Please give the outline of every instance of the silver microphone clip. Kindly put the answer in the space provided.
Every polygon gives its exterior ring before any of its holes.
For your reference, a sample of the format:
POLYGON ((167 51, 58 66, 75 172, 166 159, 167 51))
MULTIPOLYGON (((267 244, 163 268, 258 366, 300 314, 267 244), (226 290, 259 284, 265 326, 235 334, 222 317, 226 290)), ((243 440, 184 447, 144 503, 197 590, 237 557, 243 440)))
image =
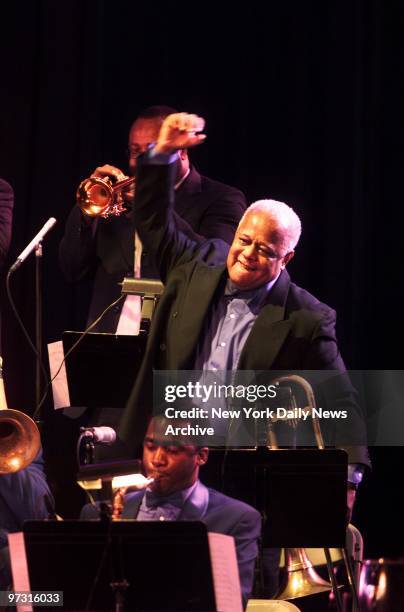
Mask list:
POLYGON ((116 433, 114 429, 110 427, 106 426, 99 426, 97 427, 82 428, 82 436, 90 439, 95 444, 113 444, 116 440, 116 433))

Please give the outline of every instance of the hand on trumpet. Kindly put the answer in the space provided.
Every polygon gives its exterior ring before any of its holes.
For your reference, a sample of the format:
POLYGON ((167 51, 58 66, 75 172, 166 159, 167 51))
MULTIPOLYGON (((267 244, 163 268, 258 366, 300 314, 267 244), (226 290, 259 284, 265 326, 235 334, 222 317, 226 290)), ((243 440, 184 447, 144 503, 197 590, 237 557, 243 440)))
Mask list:
MULTIPOLYGON (((117 183, 124 180, 128 178, 128 175, 125 175, 120 169, 109 164, 104 165, 96 168, 92 174, 91 173, 91 178, 97 177, 98 178, 107 178, 111 179, 113 184, 117 183)), ((132 204, 134 198, 135 186, 133 182, 132 184, 124 188, 121 193, 123 200, 127 203, 132 204)))
POLYGON ((155 149, 156 153, 173 153, 178 150, 192 147, 202 143, 206 139, 206 135, 201 133, 205 126, 205 120, 197 115, 185 113, 175 113, 166 117, 161 127, 155 149))

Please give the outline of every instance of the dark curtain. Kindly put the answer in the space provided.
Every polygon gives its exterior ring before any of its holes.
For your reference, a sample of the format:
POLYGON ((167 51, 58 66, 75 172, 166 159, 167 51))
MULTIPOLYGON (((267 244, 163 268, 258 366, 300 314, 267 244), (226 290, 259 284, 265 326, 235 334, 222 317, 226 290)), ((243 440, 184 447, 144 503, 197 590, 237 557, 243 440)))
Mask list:
MULTIPOLYGON (((294 206, 304 222, 302 239, 290 268, 293 279, 337 310, 340 345, 348 367, 359 369, 401 369, 403 339, 401 320, 401 235, 404 208, 400 205, 403 125, 402 82, 402 6, 377 0, 252 2, 213 8, 206 4, 144 3, 120 0, 10 2, 2 8, 0 174, 15 188, 16 200, 11 261, 51 215, 59 222, 44 243, 44 341, 59 339, 62 330, 76 325, 72 312, 74 290, 66 285, 58 268, 57 251, 67 213, 74 204, 76 186, 98 165, 109 162, 124 168, 128 127, 141 109, 152 104, 167 104, 203 115, 207 121, 208 141, 191 155, 202 173, 240 187, 251 201, 265 196, 283 200, 294 206)), ((402 459, 401 449, 374 449, 375 472, 359 497, 357 512, 370 554, 398 554, 404 552, 403 537, 392 536, 399 519, 395 497, 397 465, 402 459)), ((12 406, 31 412, 34 404, 34 360, 2 296, 6 370, 12 406)), ((32 260, 25 263, 12 280, 12 289, 21 315, 32 333, 34 321, 34 269, 32 260)))

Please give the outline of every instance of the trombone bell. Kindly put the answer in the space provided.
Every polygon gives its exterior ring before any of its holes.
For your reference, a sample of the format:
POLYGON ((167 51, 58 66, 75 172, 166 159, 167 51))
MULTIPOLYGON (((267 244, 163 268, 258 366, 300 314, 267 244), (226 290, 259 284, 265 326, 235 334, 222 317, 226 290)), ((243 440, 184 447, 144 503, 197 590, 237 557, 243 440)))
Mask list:
POLYGON ((287 600, 298 598, 318 593, 332 590, 332 585, 320 577, 314 569, 312 564, 303 548, 289 548, 285 549, 287 573, 287 582, 285 587, 275 597, 276 599, 287 600))
POLYGON ((40 436, 38 428, 34 421, 27 415, 19 411, 8 409, 0 410, 0 474, 13 473, 25 468, 34 460, 40 449, 40 436))

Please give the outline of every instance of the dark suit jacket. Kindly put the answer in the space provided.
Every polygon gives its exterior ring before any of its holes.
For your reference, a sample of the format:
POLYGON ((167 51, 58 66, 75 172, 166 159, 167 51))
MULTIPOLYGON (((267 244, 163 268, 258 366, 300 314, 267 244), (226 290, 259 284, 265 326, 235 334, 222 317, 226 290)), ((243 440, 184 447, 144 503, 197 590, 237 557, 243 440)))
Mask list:
MULTIPOLYGON (((0 270, 1 270, 5 262, 11 239, 12 229, 12 219, 14 199, 13 189, 11 187, 7 182, 0 178, 0 270)), ((0 318, 0 355, 1 353, 1 316, 0 318)))
MULTIPOLYGON (((142 442, 153 405, 153 370, 193 370, 197 345, 213 304, 222 294, 227 277, 225 262, 228 246, 220 241, 206 241, 200 245, 192 241, 179 231, 172 218, 170 211, 174 195, 172 191, 173 167, 155 166, 142 163, 139 168, 135 214, 135 221, 140 237, 150 248, 154 248, 162 279, 166 286, 153 319, 143 363, 121 422, 121 436, 127 444, 134 446, 142 442)), ((252 328, 239 360, 239 370, 336 370, 344 373, 345 367, 339 351, 335 334, 335 312, 303 289, 291 282, 287 272, 283 271, 271 291, 252 328)), ((337 401, 357 409, 352 400, 352 387, 341 388, 337 401)), ((350 461, 368 463, 367 452, 363 449, 350 449, 350 461)))
MULTIPOLYGON (((208 532, 220 533, 233 536, 235 540, 241 587, 244 602, 246 602, 252 590, 254 575, 255 562, 258 552, 258 541, 261 531, 261 518, 258 512, 248 504, 227 496, 213 489, 207 489, 209 497, 208 505, 204 513, 186 500, 178 520, 185 521, 202 521, 207 527, 208 532)), ((128 494, 125 498, 124 508, 122 514, 123 519, 136 519, 145 491, 128 494)), ((80 518, 85 519, 98 518, 98 510, 88 503, 82 510, 80 518)), ((207 488, 199 482, 199 487, 207 488)))
POLYGON ((14 199, 13 191, 10 185, 2 179, 0 179, 0 269, 3 265, 7 254, 11 239, 12 223, 12 215, 14 199))
MULTIPOLYGON (((130 214, 113 217, 107 220, 100 218, 92 221, 83 218, 77 205, 71 212, 67 221, 64 235, 59 250, 61 268, 68 282, 81 282, 76 300, 80 311, 88 311, 84 293, 89 281, 93 283, 91 289, 91 301, 87 318, 79 315, 75 318, 84 324, 92 321, 110 304, 119 297, 121 288, 119 284, 125 276, 133 276, 134 241, 133 222, 130 214)), ((246 202, 243 194, 239 190, 202 176, 192 167, 190 174, 176 192, 175 211, 174 219, 179 229, 195 241, 200 242, 207 238, 219 238, 231 244, 235 229, 246 207, 246 202)), ((123 305, 122 301, 107 314, 93 331, 106 332, 115 332, 123 305)), ((142 276, 146 278, 158 278, 158 272, 151 249, 144 247, 142 254, 142 276)))

